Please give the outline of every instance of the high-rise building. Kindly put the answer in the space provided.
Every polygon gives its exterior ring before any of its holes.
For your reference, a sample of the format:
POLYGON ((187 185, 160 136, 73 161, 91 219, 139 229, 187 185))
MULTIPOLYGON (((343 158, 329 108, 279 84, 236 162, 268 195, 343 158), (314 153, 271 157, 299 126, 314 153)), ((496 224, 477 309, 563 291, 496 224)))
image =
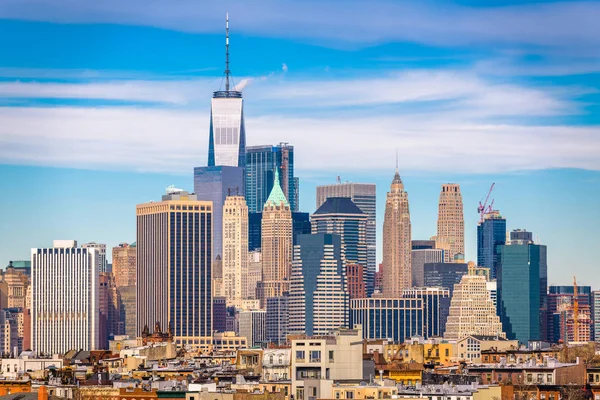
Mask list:
POLYGON ((531 340, 540 340, 542 336, 542 328, 543 318, 547 304, 547 253, 546 246, 535 244, 532 239, 533 235, 529 232, 520 230, 511 232, 509 244, 499 246, 498 281, 498 302, 499 314, 508 339, 516 339, 523 344, 531 340))
POLYGON ((121 306, 122 302, 112 273, 103 272, 99 276, 99 292, 98 296, 99 302, 99 348, 107 350, 110 338, 124 333, 124 324, 121 323, 121 306))
POLYGON ((424 266, 424 286, 429 287, 441 287, 449 289, 451 297, 453 295, 454 285, 460 282, 461 278, 468 273, 468 263, 426 263, 424 266))
POLYGON ((289 294, 285 292, 282 296, 269 298, 267 299, 266 314, 266 338, 269 343, 273 343, 277 345, 282 345, 286 343, 289 330, 289 294))
POLYGON ((15 358, 23 351, 22 338, 19 334, 19 320, 23 320, 23 309, 19 308, 4 308, 0 310, 0 350, 5 357, 8 355, 15 358))
MULTIPOLYGON (((257 213, 249 213, 249 226, 248 243, 249 251, 260 251, 261 247, 262 223, 262 212, 257 213)), ((293 244, 295 244, 297 236, 303 234, 311 234, 311 225, 309 213, 299 212, 291 212, 292 220, 292 226, 293 244)))
POLYGON ((242 304, 243 293, 247 278, 248 248, 248 208, 245 200, 243 196, 227 196, 223 209, 223 255, 222 260, 224 293, 227 300, 227 306, 233 306, 240 308, 242 304))
POLYGON ((103 244, 94 242, 90 242, 81 245, 82 248, 94 248, 96 249, 100 259, 99 264, 99 271, 100 273, 105 272, 107 272, 106 246, 106 244, 103 244))
POLYGON ((432 248, 433 249, 415 249, 411 250, 411 266, 412 286, 421 287, 425 286, 424 279, 424 265, 428 263, 442 263, 444 258, 444 250, 432 248))
POLYGON ((247 338, 247 342, 250 347, 259 346, 266 342, 266 310, 248 310, 248 311, 239 311, 239 336, 245 337, 247 338))
POLYGON ((487 280, 484 276, 468 275, 464 275, 461 279, 460 283, 456 284, 451 301, 444 337, 445 339, 458 340, 471 335, 496 336, 506 338, 506 334, 502 331, 502 325, 496 311, 496 308, 492 301, 486 285, 487 280))
POLYGON ((411 249, 414 250, 425 250, 436 249, 436 244, 435 240, 412 240, 411 243, 411 249))
POLYGON ((243 167, 220 166, 210 166, 206 167, 198 167, 194 168, 194 191, 198 200, 205 201, 211 201, 213 204, 212 210, 213 218, 213 230, 212 234, 213 246, 212 254, 214 261, 217 257, 222 259, 222 235, 223 207, 226 197, 230 195, 243 195, 244 191, 244 171, 243 167))
POLYGON ((25 308, 27 287, 30 285, 30 276, 26 272, 26 270, 15 268, 13 262, 11 261, 4 271, 0 271, 0 309, 5 308, 25 308))
POLYGON ((411 262, 411 227, 409 207, 408 194, 404 189, 403 183, 397 169, 389 191, 387 194, 383 230, 383 265, 385 273, 382 280, 384 296, 394 298, 398 297, 403 293, 404 289, 410 288, 412 283, 411 271, 412 267, 411 262))
POLYGON ((600 291, 597 290, 592 292, 592 314, 593 334, 593 338, 596 342, 600 342, 600 291))
POLYGON ((257 295, 260 300, 261 307, 265 307, 267 298, 280 296, 285 292, 289 292, 289 278, 291 273, 292 251, 292 218, 290 206, 279 184, 278 171, 275 169, 275 183, 263 209, 261 233, 262 280, 257 286, 257 295))
POLYGON ((367 215, 366 229, 367 263, 363 270, 364 274, 367 295, 371 295, 374 290, 374 280, 376 268, 376 188, 375 184, 345 182, 345 183, 339 182, 335 184, 317 186, 316 203, 316 209, 319 209, 328 198, 335 197, 348 197, 361 211, 367 215))
POLYGON ((253 251, 248 253, 247 271, 245 275, 245 280, 243 284, 242 291, 242 297, 244 300, 255 299, 257 298, 256 290, 257 288, 258 282, 262 281, 262 266, 261 251, 253 251))
MULTIPOLYGON (((354 279, 357 271, 355 265, 359 265, 363 271, 363 277, 367 262, 367 252, 366 233, 367 215, 356 206, 349 197, 329 197, 315 212, 312 216, 312 220, 311 225, 313 233, 325 233, 338 235, 341 239, 343 265, 345 269, 345 274, 352 273, 351 279, 354 279), (348 272, 348 267, 352 270, 348 272)), ((356 286, 352 286, 353 294, 356 294, 356 286)), ((369 291, 365 285, 369 282, 364 282, 367 296, 369 291)))
POLYGON ((136 316, 137 312, 136 301, 136 291, 137 273, 136 269, 137 261, 137 249, 135 241, 133 244, 122 243, 112 249, 112 267, 115 283, 121 303, 119 320, 123 324, 122 333, 128 335, 132 338, 136 336, 136 316))
MULTIPOLYGON (((572 327, 568 327, 568 320, 573 318, 572 314, 574 293, 574 285, 569 286, 551 286, 548 288, 547 301, 545 320, 545 335, 543 339, 551 343, 557 343, 560 341, 566 343, 574 339, 568 339, 567 334, 572 333, 572 327), (568 332, 568 328, 571 328, 571 332, 568 332)), ((585 313, 590 317, 592 305, 592 292, 590 286, 577 286, 578 297, 578 305, 580 313, 580 319, 585 313)), ((589 330, 591 318, 586 322, 582 322, 581 326, 587 324, 589 330)))
POLYGON ((423 308, 424 328, 423 335, 425 338, 440 337, 444 334, 450 306, 450 292, 447 288, 433 287, 413 287, 404 291, 402 298, 407 299, 418 298, 423 300, 423 308))
POLYGON ((478 223, 477 230, 477 262, 479 266, 485 267, 490 269, 491 279, 496 279, 497 275, 498 261, 498 246, 506 244, 506 219, 502 217, 498 211, 494 210, 493 212, 484 214, 484 220, 478 223))
POLYGON ((52 248, 35 248, 31 250, 32 280, 32 299, 31 312, 32 330, 31 339, 32 349, 35 353, 56 354, 63 354, 72 349, 85 350, 96 350, 99 345, 99 267, 100 259, 97 248, 77 248, 77 241, 65 240, 55 240, 52 248))
POLYGON ((347 281, 348 294, 350 299, 361 298, 367 297, 367 295, 365 283, 363 270, 363 266, 359 264, 351 264, 346 264, 345 268, 347 281))
POLYGON ((141 334, 145 327, 152 327, 157 322, 173 332, 174 340, 180 345, 195 347, 210 340, 212 333, 212 303, 213 299, 211 281, 211 237, 213 216, 212 211, 212 203, 198 200, 196 196, 183 191, 170 190, 160 201, 137 205, 137 330, 137 336, 141 334))
POLYGON ((246 160, 246 140, 243 107, 242 92, 230 87, 229 50, 229 36, 228 17, 226 23, 226 55, 225 82, 225 90, 214 91, 211 103, 210 132, 209 137, 208 166, 217 166, 244 167, 246 160))
POLYGON ((375 298, 355 299, 350 301, 351 317, 351 325, 361 324, 362 326, 364 339, 389 339, 396 343, 402 343, 408 338, 415 335, 423 336, 425 332, 424 315, 424 300, 421 298, 375 298))
POLYGON ((445 253, 445 262, 452 262, 456 259, 464 259, 465 250, 464 247, 464 227, 463 206, 462 197, 459 184, 448 183, 442 185, 439 201, 439 209, 438 214, 436 243, 437 247, 447 250, 445 253))
POLYGON ((294 333, 304 333, 308 335, 324 335, 335 329, 348 326, 348 294, 342 254, 342 241, 340 236, 326 233, 318 233, 309 235, 302 235, 298 237, 298 242, 294 247, 294 256, 290 287, 289 314, 289 332, 294 333))
POLYGON ((136 285, 136 243, 129 244, 127 243, 122 243, 112 249, 112 265, 116 287, 128 287, 136 285))
POLYGON ((294 175, 294 147, 286 143, 281 143, 278 145, 247 146, 246 151, 245 176, 246 182, 246 199, 250 213, 259 213, 261 212, 274 184, 275 169, 278 169, 282 190, 289 202, 293 212, 299 211, 299 194, 297 191, 297 179, 294 175))

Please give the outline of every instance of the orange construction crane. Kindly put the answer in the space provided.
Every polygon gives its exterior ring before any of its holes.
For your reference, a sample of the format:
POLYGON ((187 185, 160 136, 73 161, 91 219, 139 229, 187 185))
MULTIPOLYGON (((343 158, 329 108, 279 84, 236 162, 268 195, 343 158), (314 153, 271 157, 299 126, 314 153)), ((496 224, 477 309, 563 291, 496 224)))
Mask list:
POLYGON ((492 210, 493 204, 493 199, 490 205, 488 205, 488 201, 495 185, 495 183, 492 183, 492 184, 483 203, 480 200, 478 207, 478 212, 480 215, 480 223, 483 223, 485 214, 489 214, 492 210))

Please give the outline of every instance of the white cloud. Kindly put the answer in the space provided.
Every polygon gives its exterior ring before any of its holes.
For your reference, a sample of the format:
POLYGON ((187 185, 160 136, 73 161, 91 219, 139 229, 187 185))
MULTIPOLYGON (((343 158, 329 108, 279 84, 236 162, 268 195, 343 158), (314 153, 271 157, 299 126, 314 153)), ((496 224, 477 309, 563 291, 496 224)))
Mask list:
POLYGON ((288 65, 285 63, 283 63, 282 66, 282 71, 285 73, 289 72, 288 71, 288 65))

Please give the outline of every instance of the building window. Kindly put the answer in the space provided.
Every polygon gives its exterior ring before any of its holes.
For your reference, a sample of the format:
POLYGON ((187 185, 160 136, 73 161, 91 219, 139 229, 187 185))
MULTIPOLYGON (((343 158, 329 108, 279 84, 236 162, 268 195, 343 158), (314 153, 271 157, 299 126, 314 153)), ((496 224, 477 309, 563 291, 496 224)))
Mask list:
POLYGON ((334 351, 330 350, 329 353, 329 360, 330 362, 334 362, 334 351))
POLYGON ((547 374, 546 383, 548 384, 552 384, 553 380, 553 375, 551 374, 547 374))
POLYGON ((542 383, 543 381, 543 374, 538 374, 537 377, 537 383, 542 383))
POLYGON ((351 391, 346 391, 346 399, 354 399, 354 393, 351 391))
POLYGON ((449 355, 449 349, 445 349, 445 356, 448 357, 449 355))
POLYGON ((296 360, 299 361, 304 361, 305 357, 305 352, 303 351, 296 351, 296 360))
POLYGON ((533 382, 533 378, 532 374, 528 373, 530 374, 527 374, 527 382, 533 382))
POLYGON ((319 351, 310 351, 310 362, 320 362, 321 360, 321 352, 319 351))
POLYGON ((317 388, 315 387, 311 387, 312 391, 312 396, 316 397, 317 395, 317 388))
POLYGON ((340 399, 340 393, 336 391, 335 394, 335 399, 340 399))

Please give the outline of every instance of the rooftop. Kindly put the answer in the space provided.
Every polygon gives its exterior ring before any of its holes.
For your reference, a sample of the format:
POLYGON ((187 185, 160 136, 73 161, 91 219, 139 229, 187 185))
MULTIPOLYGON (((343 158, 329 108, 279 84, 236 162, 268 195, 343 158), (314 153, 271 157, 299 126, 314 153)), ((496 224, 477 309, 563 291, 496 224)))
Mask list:
POLYGON ((346 197, 330 197, 315 211, 314 215, 325 214, 353 214, 366 215, 360 209, 350 198, 346 197))

